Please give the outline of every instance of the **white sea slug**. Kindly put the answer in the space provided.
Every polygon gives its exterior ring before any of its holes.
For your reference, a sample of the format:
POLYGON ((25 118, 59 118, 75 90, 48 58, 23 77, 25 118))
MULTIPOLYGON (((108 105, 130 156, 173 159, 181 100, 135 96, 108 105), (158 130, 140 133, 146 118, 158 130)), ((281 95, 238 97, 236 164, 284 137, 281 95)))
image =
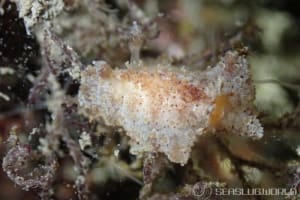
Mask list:
POLYGON ((170 66, 141 66, 136 68, 122 69, 113 69, 104 62, 95 62, 94 66, 87 67, 81 74, 81 84, 78 97, 80 106, 84 114, 92 120, 103 120, 106 125, 111 126, 123 127, 127 134, 131 139, 131 152, 135 154, 142 152, 163 152, 173 162, 184 164, 188 161, 192 147, 199 135, 207 132, 222 131, 258 138, 263 136, 263 128, 254 113, 253 105, 254 95, 254 87, 249 74, 247 60, 237 52, 232 51, 227 53, 216 66, 203 72, 192 72, 170 66))

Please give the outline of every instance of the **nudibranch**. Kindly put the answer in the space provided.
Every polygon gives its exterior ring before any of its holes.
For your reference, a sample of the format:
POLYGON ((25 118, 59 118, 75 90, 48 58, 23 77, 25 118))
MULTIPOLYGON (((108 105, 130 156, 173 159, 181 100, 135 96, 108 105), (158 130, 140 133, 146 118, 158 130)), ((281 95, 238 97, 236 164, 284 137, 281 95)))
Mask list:
POLYGON ((92 120, 102 120, 106 125, 111 126, 123 127, 127 134, 131 139, 131 153, 136 154, 143 152, 163 152, 172 162, 186 164, 190 156, 191 149, 199 135, 208 132, 223 131, 255 138, 263 137, 263 129, 256 115, 253 106, 253 101, 255 97, 254 85, 251 79, 246 58, 235 51, 228 51, 215 66, 204 71, 200 72, 191 71, 170 66, 155 65, 120 69, 113 69, 106 63, 102 61, 95 62, 93 66, 89 66, 81 73, 81 84, 78 96, 79 105, 83 113, 92 120))

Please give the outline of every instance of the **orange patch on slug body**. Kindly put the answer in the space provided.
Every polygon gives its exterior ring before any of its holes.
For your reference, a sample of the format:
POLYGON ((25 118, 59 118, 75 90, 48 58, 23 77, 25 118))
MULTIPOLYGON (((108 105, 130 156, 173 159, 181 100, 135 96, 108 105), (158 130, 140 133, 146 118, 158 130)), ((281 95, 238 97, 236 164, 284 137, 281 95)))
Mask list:
POLYGON ((156 95, 162 93, 166 96, 174 94, 179 93, 184 102, 188 103, 189 102, 197 101, 202 100, 208 98, 204 91, 191 84, 186 80, 180 80, 173 74, 165 73, 143 72, 132 71, 128 70, 128 71, 122 73, 120 77, 124 80, 130 81, 137 85, 141 85, 142 89, 148 92, 150 96, 159 98, 158 101, 160 101, 162 97, 156 95))
POLYGON ((201 90, 194 86, 189 84, 184 84, 183 86, 182 84, 181 91, 182 97, 185 102, 190 102, 202 100, 206 98, 207 98, 206 94, 201 90))
POLYGON ((224 115, 226 111, 227 110, 231 107, 231 103, 228 95, 221 95, 217 97, 216 96, 215 103, 215 107, 210 116, 209 121, 209 125, 214 128, 219 128, 221 124, 220 125, 222 118, 223 120, 224 115))
MULTIPOLYGON (((129 82, 136 86, 139 89, 136 91, 142 91, 142 93, 146 95, 141 98, 137 96, 137 98, 131 96, 130 110, 139 110, 145 101, 145 97, 151 104, 146 108, 149 108, 149 115, 153 119, 150 121, 157 120, 161 116, 172 112, 177 113, 183 120, 190 117, 190 111, 189 107, 193 104, 200 103, 204 101, 209 101, 208 97, 201 87, 193 84, 190 81, 179 78, 176 73, 172 72, 164 71, 158 72, 154 70, 148 70, 141 71, 133 70, 121 70, 117 72, 120 81, 129 82)), ((177 126, 175 124, 171 126, 177 126)))
POLYGON ((104 63, 105 66, 101 68, 102 69, 98 72, 100 72, 100 76, 103 78, 110 78, 113 72, 109 65, 105 64, 104 63))

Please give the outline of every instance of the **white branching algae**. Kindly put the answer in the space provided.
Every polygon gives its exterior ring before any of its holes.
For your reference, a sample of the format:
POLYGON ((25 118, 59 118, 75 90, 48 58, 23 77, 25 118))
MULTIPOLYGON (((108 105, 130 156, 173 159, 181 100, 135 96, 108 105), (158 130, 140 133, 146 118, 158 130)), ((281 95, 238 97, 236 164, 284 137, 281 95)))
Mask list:
POLYGON ((64 6, 64 1, 62 0, 41 1, 39 1, 41 0, 11 0, 17 4, 19 12, 19 17, 23 18, 24 20, 25 25, 27 29, 28 30, 34 26, 36 24, 44 20, 48 20, 53 18, 56 16, 63 10, 64 6))
POLYGON ((247 62, 243 55, 233 51, 226 54, 216 66, 206 71, 197 73, 178 69, 171 66, 143 66, 127 69, 113 69, 103 61, 95 62, 93 66, 89 66, 81 73, 81 85, 78 97, 83 113, 92 120, 103 120, 107 125, 123 127, 132 141, 131 152, 135 154, 142 152, 163 152, 173 162, 185 164, 189 158, 191 149, 198 136, 207 132, 223 131, 258 138, 262 137, 263 129, 255 115, 252 104, 254 99, 254 87, 249 74, 247 62))

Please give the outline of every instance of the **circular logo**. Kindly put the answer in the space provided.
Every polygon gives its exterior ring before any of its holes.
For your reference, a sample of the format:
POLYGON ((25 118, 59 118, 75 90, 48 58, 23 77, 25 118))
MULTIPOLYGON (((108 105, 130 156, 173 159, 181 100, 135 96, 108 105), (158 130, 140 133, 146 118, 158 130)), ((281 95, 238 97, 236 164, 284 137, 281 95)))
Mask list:
POLYGON ((297 189, 298 188, 294 187, 292 188, 291 188, 289 192, 286 194, 289 196, 296 196, 297 194, 297 189))
POLYGON ((205 200, 210 199, 208 198, 212 195, 212 191, 213 192, 211 187, 206 183, 202 182, 199 182, 197 183, 193 186, 193 195, 198 198, 197 199, 201 200, 205 200))

